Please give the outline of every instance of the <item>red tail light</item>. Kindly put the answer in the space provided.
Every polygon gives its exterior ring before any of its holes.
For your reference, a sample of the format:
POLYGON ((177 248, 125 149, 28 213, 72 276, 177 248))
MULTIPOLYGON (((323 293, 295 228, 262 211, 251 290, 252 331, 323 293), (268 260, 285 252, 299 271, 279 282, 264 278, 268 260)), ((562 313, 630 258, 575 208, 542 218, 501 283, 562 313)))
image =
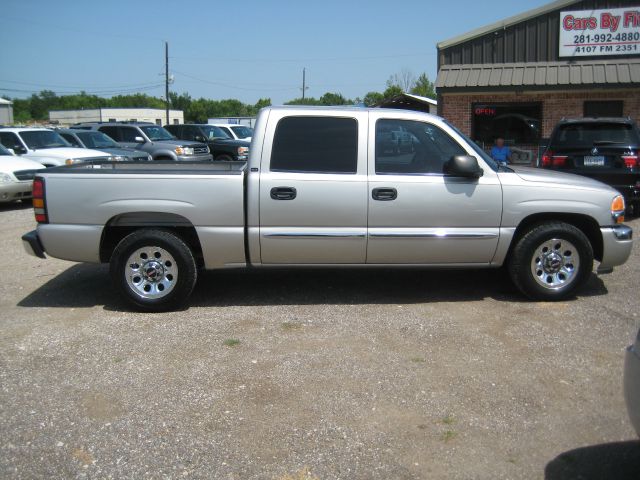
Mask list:
POLYGON ((639 159, 638 155, 623 155, 622 158, 626 167, 629 168, 634 168, 638 166, 639 166, 639 159))
POLYGON ((35 216, 35 220, 39 223, 48 223, 48 218, 46 209, 45 196, 45 186, 44 179, 38 177, 34 179, 32 192, 34 212, 35 216))
POLYGON ((554 155, 552 151, 546 150, 543 155, 541 163, 542 167, 565 167, 568 156, 554 155))

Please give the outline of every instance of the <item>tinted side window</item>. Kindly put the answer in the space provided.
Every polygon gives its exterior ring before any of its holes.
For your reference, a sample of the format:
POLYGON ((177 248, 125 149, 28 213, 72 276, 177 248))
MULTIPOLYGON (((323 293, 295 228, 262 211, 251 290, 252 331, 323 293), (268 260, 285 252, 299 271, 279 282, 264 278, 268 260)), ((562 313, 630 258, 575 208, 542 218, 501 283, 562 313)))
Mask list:
POLYGON ((375 166, 377 174, 443 174, 443 166, 453 155, 466 155, 466 151, 446 133, 434 125, 417 121, 386 119, 381 119, 376 122, 375 156, 375 166))
POLYGON ((354 174, 357 170, 357 155, 358 127, 357 120, 350 118, 311 117, 290 117, 280 120, 276 128, 271 159, 271 171, 311 172, 322 173, 345 173, 354 174))
POLYGON ((199 132, 197 127, 191 126, 185 126, 184 129, 182 138, 186 140, 195 140, 195 136, 201 135, 199 132))
POLYGON ((12 132, 0 132, 0 142, 5 148, 13 149, 17 146, 22 146, 22 144, 16 135, 12 132))
POLYGON ((164 128, 177 138, 182 139, 183 137, 181 136, 183 132, 182 131, 183 126, 173 125, 166 125, 164 128))
POLYGON ((142 136, 135 127, 120 127, 120 134, 122 139, 120 140, 123 142, 127 142, 134 143, 135 141, 135 137, 142 136))
POLYGON ((61 133, 60 135, 73 146, 76 147, 82 147, 82 145, 76 139, 73 135, 66 133, 61 133))
POLYGON ((104 133, 110 137, 115 141, 121 141, 120 135, 119 134, 118 127, 112 126, 105 126, 103 127, 99 127, 98 130, 104 133))

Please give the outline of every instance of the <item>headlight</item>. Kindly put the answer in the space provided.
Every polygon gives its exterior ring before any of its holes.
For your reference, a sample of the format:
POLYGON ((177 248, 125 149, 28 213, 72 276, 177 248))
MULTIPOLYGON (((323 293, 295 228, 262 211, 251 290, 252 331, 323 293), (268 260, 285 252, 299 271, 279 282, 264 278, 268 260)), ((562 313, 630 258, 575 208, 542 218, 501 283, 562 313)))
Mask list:
POLYGON ((6 184, 14 182, 10 175, 3 173, 1 174, 0 175, 0 184, 6 184))
POLYGON ((187 155, 193 155, 194 153, 194 148, 190 147, 185 147, 184 150, 184 154, 187 155))
POLYGON ((623 195, 618 195, 614 197, 611 203, 611 214, 613 219, 615 223, 623 223, 625 219, 624 215, 625 213, 625 203, 623 195))
POLYGON ((130 158, 125 156, 115 155, 117 156, 113 156, 109 157, 109 160, 118 162, 121 161, 125 161, 130 160, 130 158))
POLYGON ((174 150, 177 155, 183 155, 184 153, 184 149, 181 147, 176 147, 175 150, 174 150))
POLYGON ((80 159, 76 159, 68 158, 70 159, 66 159, 65 162, 66 165, 70 165, 78 163, 80 163, 83 161, 80 159))
POLYGON ((238 155, 242 156, 244 155, 248 155, 249 151, 249 147, 238 147, 237 151, 238 155))

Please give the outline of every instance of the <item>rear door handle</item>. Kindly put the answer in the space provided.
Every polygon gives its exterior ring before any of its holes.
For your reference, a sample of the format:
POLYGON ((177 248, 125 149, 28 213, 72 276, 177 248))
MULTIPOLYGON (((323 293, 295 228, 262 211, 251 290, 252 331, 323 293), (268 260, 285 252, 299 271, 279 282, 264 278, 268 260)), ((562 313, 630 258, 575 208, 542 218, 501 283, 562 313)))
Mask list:
POLYGON ((375 188, 372 192, 372 197, 374 200, 385 201, 391 201, 397 199, 397 190, 394 188, 375 188))
POLYGON ((296 198, 297 194, 296 188, 292 187, 275 187, 271 189, 270 194, 271 198, 275 200, 292 200, 296 198))

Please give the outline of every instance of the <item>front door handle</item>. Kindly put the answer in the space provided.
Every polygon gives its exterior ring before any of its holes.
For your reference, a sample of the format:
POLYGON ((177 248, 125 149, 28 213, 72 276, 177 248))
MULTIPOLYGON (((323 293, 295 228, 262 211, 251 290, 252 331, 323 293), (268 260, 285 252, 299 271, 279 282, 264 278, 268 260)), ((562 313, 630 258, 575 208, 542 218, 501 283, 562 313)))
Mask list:
POLYGON ((271 198, 275 200, 292 200, 296 198, 297 194, 296 188, 292 187, 275 187, 271 189, 270 194, 271 198))
POLYGON ((397 190, 394 188, 375 188, 372 192, 372 197, 374 200, 385 201, 391 201, 397 199, 397 190))

